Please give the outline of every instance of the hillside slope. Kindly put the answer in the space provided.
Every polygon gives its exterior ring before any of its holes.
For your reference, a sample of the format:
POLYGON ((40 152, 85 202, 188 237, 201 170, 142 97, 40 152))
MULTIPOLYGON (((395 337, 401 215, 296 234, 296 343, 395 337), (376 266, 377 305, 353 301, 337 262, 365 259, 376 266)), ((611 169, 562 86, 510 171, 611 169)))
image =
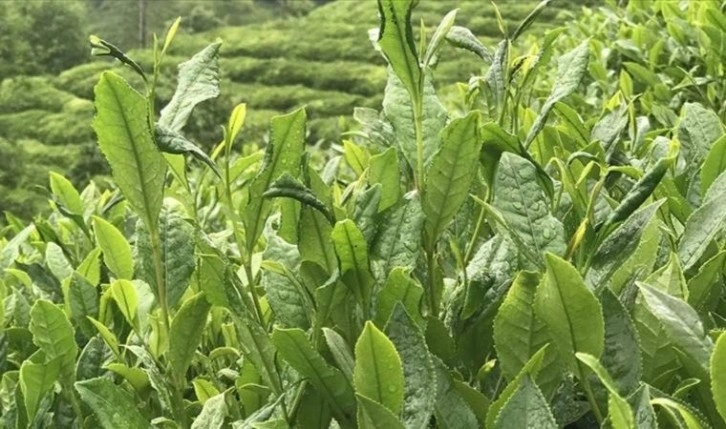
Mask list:
MULTIPOLYGON (((175 82, 176 66, 219 37, 224 41, 220 66, 223 75, 222 96, 200 107, 190 122, 188 132, 201 145, 208 148, 221 137, 219 127, 235 104, 245 102, 249 110, 242 141, 262 142, 270 117, 305 104, 310 118, 310 143, 322 139, 336 140, 348 127, 348 119, 356 106, 379 108, 386 75, 382 59, 368 40, 368 30, 377 26, 377 9, 374 1, 354 1, 340 0, 317 8, 306 16, 295 19, 275 19, 245 26, 220 28, 206 33, 191 35, 180 32, 166 60, 159 96, 161 105, 170 98, 175 82)), ((107 61, 97 61, 70 69, 57 76, 7 78, 0 86, 0 156, 0 172, 0 211, 9 211, 27 218, 46 207, 43 194, 33 190, 37 186, 45 187, 48 169, 61 172, 80 185, 95 175, 104 174, 104 168, 96 149, 91 128, 93 88, 101 71, 115 68, 131 78, 129 71, 107 61)), ((442 17, 451 9, 458 8, 457 24, 467 26, 491 48, 501 33, 491 4, 477 0, 422 0, 415 12, 415 23, 423 20, 430 35, 442 17)), ((482 65, 474 55, 457 55, 454 61, 450 51, 443 54, 435 77, 438 86, 447 86, 481 72, 482 65)), ((562 11, 580 3, 574 0, 556 2, 545 10, 531 30, 542 33, 545 28, 563 23, 567 17, 562 11)), ((498 7, 510 31, 537 5, 536 1, 505 1, 498 7)), ((151 54, 147 51, 133 51, 129 54, 143 65, 150 64, 151 54)))

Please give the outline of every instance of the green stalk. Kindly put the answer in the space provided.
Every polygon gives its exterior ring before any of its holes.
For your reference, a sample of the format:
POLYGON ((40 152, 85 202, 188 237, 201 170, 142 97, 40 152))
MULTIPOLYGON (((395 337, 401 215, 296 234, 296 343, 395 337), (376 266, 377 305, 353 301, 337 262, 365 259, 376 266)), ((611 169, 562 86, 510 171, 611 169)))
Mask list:
POLYGON ((423 130, 423 109, 421 97, 417 95, 418 100, 413 100, 414 114, 414 123, 416 143, 417 153, 417 164, 415 182, 416 188, 421 192, 423 191, 424 181, 424 153, 423 130))
POLYGON ((577 363, 578 372, 578 376, 581 381, 592 410, 598 423, 601 425, 603 421, 603 415, 598 406, 593 393, 592 388, 589 381, 585 375, 580 362, 577 363))
POLYGON ((428 289, 429 297, 429 303, 432 317, 438 317, 439 310, 438 307, 438 303, 436 299, 435 284, 435 251, 427 246, 426 252, 428 276, 428 281, 429 285, 428 289))

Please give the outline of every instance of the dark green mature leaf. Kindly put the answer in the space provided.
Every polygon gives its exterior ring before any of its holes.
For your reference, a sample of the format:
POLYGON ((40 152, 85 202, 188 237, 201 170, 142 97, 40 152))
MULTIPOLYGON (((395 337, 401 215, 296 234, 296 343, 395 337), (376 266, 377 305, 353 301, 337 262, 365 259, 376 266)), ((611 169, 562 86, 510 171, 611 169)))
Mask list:
POLYGON ((547 266, 545 277, 538 287, 535 299, 535 313, 546 325, 553 343, 557 350, 560 357, 572 372, 579 373, 578 363, 574 356, 576 352, 587 353, 597 357, 601 355, 604 348, 604 324, 601 305, 591 291, 585 284, 577 270, 567 262, 554 255, 548 253, 545 258, 547 266))
POLYGON ((476 112, 472 112, 465 117, 453 120, 442 132, 442 146, 432 159, 431 164, 426 174, 426 180, 425 191, 422 206, 426 215, 425 230, 429 246, 431 249, 441 233, 448 225, 467 198, 471 184, 476 174, 478 163, 478 154, 482 144, 478 133, 480 114, 476 112))
POLYGON ((528 147, 538 134, 544 127, 550 112, 556 103, 564 99, 575 91, 579 85, 587 69, 589 57, 589 44, 586 40, 573 50, 559 58, 558 63, 557 78, 551 93, 544 103, 524 142, 524 146, 528 147))
POLYGON ((491 405, 487 414, 485 428, 491 429, 495 428, 496 420, 505 405, 520 387, 526 377, 536 377, 541 368, 542 361, 548 346, 544 346, 531 357, 514 379, 512 379, 499 396, 491 405))
POLYGON ((313 191, 298 181, 287 172, 284 172, 278 179, 274 181, 266 191, 261 195, 266 198, 273 198, 282 197, 291 198, 298 201, 303 204, 315 209, 325 216, 330 223, 334 222, 334 217, 327 205, 317 198, 313 191))
POLYGON ((367 306, 370 302, 371 291, 374 280, 370 272, 367 244, 361 232, 350 219, 337 222, 331 234, 333 240, 333 244, 340 263, 340 270, 343 281, 350 289, 364 310, 367 311, 367 306))
POLYGON ((199 293, 184 302, 172 321, 169 336, 169 345, 168 358, 175 375, 178 379, 182 379, 193 359, 200 342, 206 326, 208 313, 211 307, 207 301, 203 293, 199 293))
MULTIPOLYGON (((399 150, 412 168, 416 168, 418 160, 414 107, 409 94, 397 76, 389 68, 388 75, 388 80, 383 101, 383 110, 387 119, 391 122, 399 150)), ((446 123, 448 113, 437 97, 433 83, 427 74, 423 86, 422 126, 423 152, 423 164, 427 165, 440 146, 440 134, 446 123)))
POLYGON ((104 263, 117 278, 130 280, 133 279, 133 261, 131 247, 126 239, 120 231, 112 224, 100 217, 94 216, 93 221, 94 231, 97 243, 103 252, 103 257, 104 263))
POLYGON ((30 313, 31 320, 28 328, 33 335, 33 343, 39 347, 48 359, 59 358, 60 374, 64 381, 72 380, 74 374, 75 362, 78 349, 74 337, 74 330, 63 311, 51 302, 43 300, 37 300, 33 306, 30 313))
POLYGON ((208 165, 219 178, 223 178, 221 172, 209 155, 180 133, 158 123, 155 126, 154 131, 157 145, 162 152, 173 154, 190 154, 201 161, 208 165))
POLYGON ((326 343, 338 367, 351 385, 353 384, 354 360, 350 347, 343 337, 335 331, 329 328, 324 327, 322 330, 326 340, 326 343))
POLYGON ((362 233, 367 243, 371 243, 377 231, 379 224, 378 208, 381 197, 381 185, 375 184, 361 192, 357 192, 352 218, 362 233))
POLYGON ((479 56, 485 63, 490 64, 493 60, 492 54, 468 28, 454 25, 446 35, 446 40, 455 47, 467 50, 479 56))
POLYGON ((558 426, 548 405, 547 401, 538 387, 534 383, 529 376, 525 376, 517 390, 503 406, 495 422, 494 428, 557 428, 558 426))
MULTIPOLYGON (((535 295, 540 279, 539 274, 522 270, 515 278, 504 301, 500 307, 494 320, 493 329, 493 337, 503 375, 509 380, 514 379, 531 357, 551 340, 543 322, 535 316, 534 305, 535 295)), ((544 369, 536 379, 546 394, 553 392, 560 380, 560 372, 556 361, 557 357, 555 353, 547 353, 543 359, 542 365, 544 369)))
POLYGON ((307 293, 296 278, 292 274, 300 265, 300 256, 296 246, 288 243, 277 235, 270 234, 267 238, 267 247, 263 255, 263 267, 264 269, 261 284, 265 289, 269 303, 275 313, 276 319, 283 325, 287 327, 309 328, 314 309, 308 303, 309 301, 305 295, 307 293))
POLYGON ((88 336, 92 336, 94 333, 87 318, 89 316, 94 318, 98 318, 99 304, 99 296, 98 291, 94 285, 90 283, 87 279, 77 272, 74 272, 70 280, 68 290, 68 302, 71 312, 71 318, 88 336))
POLYGON ((328 273, 332 273, 337 267, 338 262, 336 256, 331 237, 333 227, 324 215, 310 207, 302 207, 300 217, 298 233, 298 248, 302 261, 310 261, 326 269, 328 273))
POLYGON ((703 367, 707 371, 709 358, 713 349, 713 342, 707 334, 696 311, 684 301, 644 284, 640 284, 640 291, 649 308, 661 323, 666 334, 673 344, 703 367))
POLYGON ((104 367, 106 362, 111 356, 111 351, 106 345, 104 341, 99 335, 95 335, 90 339, 81 352, 76 363, 76 380, 83 380, 102 376, 106 371, 104 367))
POLYGON ((605 239, 591 257, 591 263, 586 276, 588 283, 597 289, 604 287, 611 277, 638 247, 641 237, 664 200, 660 200, 638 210, 609 235, 605 239))
POLYGON ((716 407, 722 418, 726 421, 726 334, 721 333, 717 341, 710 359, 710 366, 711 386, 713 397, 716 407))
POLYGON ((642 371, 642 364, 637 332, 630 315, 614 293, 608 287, 601 292, 600 300, 603 312, 605 333, 605 340, 603 353, 600 360, 603 366, 612 377, 619 393, 626 396, 634 392, 639 387, 642 371))
MULTIPOLYGON (((163 207, 159 217, 158 231, 160 236, 161 252, 161 260, 164 273, 164 282, 166 293, 166 299, 168 307, 174 307, 187 289, 192 274, 195 268, 194 247, 195 249, 194 228, 186 219, 186 214, 182 206, 174 200, 167 199, 163 207)), ((148 230, 138 223, 135 254, 136 260, 135 270, 139 278, 150 284, 155 293, 159 290, 153 260, 153 253, 148 230)))
POLYGON ((395 414, 381 404, 372 399, 360 394, 356 394, 358 405, 358 412, 357 417, 359 427, 363 429, 403 429, 404 427, 401 422, 395 414))
POLYGON ((389 64, 410 95, 411 99, 417 99, 421 96, 419 92, 422 76, 412 31, 411 20, 411 14, 416 2, 412 0, 378 0, 378 6, 381 19, 378 37, 378 43, 389 64))
POLYGON ((420 251, 421 237, 421 231, 424 221, 424 213, 417 193, 409 193, 394 207, 386 214, 379 229, 377 238, 372 246, 372 254, 376 264, 380 263, 383 274, 387 274, 393 267, 414 267, 420 251))
POLYGON ((287 329, 275 328, 272 336, 272 340, 281 357, 312 384, 325 399, 330 406, 336 418, 341 425, 347 426, 351 419, 355 404, 352 388, 343 375, 338 369, 329 365, 313 347, 302 330, 298 329, 287 329))
POLYGON ((680 154, 686 162, 686 168, 683 172, 692 172, 696 170, 707 156, 714 142, 720 138, 724 133, 724 128, 717 114, 713 110, 709 109, 698 103, 685 103, 681 111, 680 121, 678 128, 678 138, 681 144, 680 154))
POLYGON ((195 106, 203 101, 219 96, 219 73, 218 60, 219 52, 222 42, 217 40, 195 55, 189 60, 179 65, 179 81, 175 92, 171 100, 161 111, 159 122, 162 126, 176 132, 180 131, 186 124, 195 106))
POLYGON ((133 395, 107 378, 100 377, 92 379, 76 382, 75 387, 83 401, 93 412, 98 422, 103 429, 140 429, 152 427, 144 416, 140 413, 133 395))
POLYGON ((431 387, 436 384, 435 369, 432 358, 427 348, 424 336, 416 322, 402 304, 396 304, 386 326, 385 331, 401 357, 404 379, 404 398, 402 414, 403 426, 409 429, 426 427, 433 413, 436 402, 436 393, 431 387))
POLYGON ((515 235, 516 241, 520 248, 540 259, 531 261, 541 266, 541 258, 544 252, 551 252, 558 255, 562 255, 566 247, 564 240, 564 228, 561 222, 549 212, 549 201, 538 184, 536 167, 530 162, 512 153, 503 153, 497 170, 494 194, 493 206, 500 210, 504 221, 515 235))
POLYGON ((274 394, 280 395, 282 391, 281 381, 277 369, 275 361, 275 348, 268 334, 257 322, 239 317, 235 317, 235 322, 240 340, 241 345, 246 357, 252 363, 259 373, 261 378, 274 394))
POLYGON ((104 72, 94 91, 97 114, 92 125, 98 136, 98 144, 111 166, 113 178, 123 194, 149 229, 156 228, 163 197, 163 189, 167 166, 166 162, 154 143, 148 123, 147 103, 144 97, 133 89, 119 76, 112 72, 104 72))
POLYGON ((477 421, 477 417, 461 394, 457 390, 455 381, 444 363, 434 356, 434 363, 436 370, 436 390, 437 400, 435 408, 435 415, 437 426, 443 429, 473 429, 481 427, 480 422, 477 421))
POLYGON ((249 187, 249 202, 244 210, 244 221, 246 228, 246 244, 248 249, 253 249, 263 229, 264 224, 272 209, 272 203, 269 199, 259 198, 283 173, 287 172, 294 177, 298 175, 300 167, 300 161, 304 148, 304 142, 306 118, 305 109, 299 109, 289 114, 273 117, 271 124, 271 134, 264 162, 259 172, 249 187))
POLYGON ((688 271, 695 266, 703 255, 711 242, 726 225, 726 173, 722 173, 713 183, 704 198, 703 204, 693 212, 686 222, 678 247, 678 254, 684 271, 688 271))
POLYGON ((28 421, 33 422, 40 404, 44 397, 52 388, 59 375, 61 362, 62 357, 57 357, 45 363, 34 363, 29 360, 24 361, 20 367, 19 380, 20 388, 22 392, 28 421))
POLYGON ((367 397, 383 405, 396 415, 400 413, 403 405, 404 393, 404 374, 400 357, 393 343, 371 322, 367 321, 355 347, 355 358, 354 381, 356 393, 367 397))

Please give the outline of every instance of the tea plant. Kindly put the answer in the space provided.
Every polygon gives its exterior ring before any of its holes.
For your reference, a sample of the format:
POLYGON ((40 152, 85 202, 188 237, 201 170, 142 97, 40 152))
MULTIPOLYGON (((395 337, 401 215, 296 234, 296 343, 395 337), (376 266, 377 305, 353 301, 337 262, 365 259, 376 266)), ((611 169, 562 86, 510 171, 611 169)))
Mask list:
POLYGON ((184 128, 196 105, 219 95, 218 40, 181 65, 175 97, 157 113, 155 92, 161 64, 180 22, 173 24, 163 43, 155 43, 153 68, 148 75, 134 60, 101 38, 91 37, 94 54, 113 56, 135 70, 146 84, 141 93, 114 72, 105 72, 96 86, 94 128, 118 190, 101 190, 92 183, 80 193, 62 175, 50 174, 53 214, 25 226, 9 215, 0 259, 3 326, 0 395, 6 427, 215 427, 508 428, 531 427, 726 428, 726 304, 724 300, 726 167, 723 116, 723 63, 705 56, 721 49, 726 26, 717 2, 632 2, 625 8, 585 16, 574 28, 552 30, 541 40, 528 39, 526 53, 516 56, 528 28, 548 3, 544 1, 513 31, 508 34, 492 52, 466 29, 455 25, 456 10, 445 16, 429 39, 423 25, 416 39, 410 19, 415 0, 378 0, 381 26, 371 39, 389 64, 382 110, 356 109, 360 128, 334 152, 306 149, 304 108, 273 118, 264 153, 250 145, 234 148, 247 109, 237 105, 224 128, 224 138, 209 155, 184 136, 184 128), (448 43, 480 57, 488 72, 461 85, 462 102, 447 111, 432 84, 439 55, 448 43))

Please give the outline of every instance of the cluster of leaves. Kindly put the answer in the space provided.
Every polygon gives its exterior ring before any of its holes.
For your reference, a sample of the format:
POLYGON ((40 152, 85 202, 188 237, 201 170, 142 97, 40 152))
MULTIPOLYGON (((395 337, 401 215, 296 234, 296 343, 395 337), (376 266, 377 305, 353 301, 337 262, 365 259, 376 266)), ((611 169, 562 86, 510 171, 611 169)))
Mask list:
POLYGON ((456 10, 445 16, 428 42, 423 31, 415 43, 410 17, 415 0, 378 0, 382 24, 372 39, 390 67, 381 110, 357 109, 361 129, 336 154, 305 151, 305 109, 274 117, 264 153, 248 146, 237 156, 232 147, 245 119, 245 105, 236 106, 224 128, 224 139, 207 155, 182 132, 195 106, 219 95, 218 41, 180 66, 178 88, 157 119, 153 113, 160 65, 179 24, 175 22, 163 43, 155 43, 153 75, 146 76, 132 59, 109 42, 92 37, 94 54, 113 56, 139 73, 146 85, 143 95, 114 72, 105 72, 96 86, 94 128, 118 189, 102 192, 93 183, 79 193, 62 175, 50 175, 53 214, 26 226, 10 217, 1 251, 0 402, 7 427, 200 428, 354 427, 373 428, 517 428, 522 427, 725 428, 726 416, 726 302, 724 298, 726 198, 723 62, 705 56, 723 49, 726 21, 718 2, 632 1, 626 8, 585 17, 583 28, 553 30, 518 58, 513 47, 549 2, 544 0, 516 29, 507 35, 492 52, 464 27, 455 26, 456 10), (446 44, 472 51, 487 67, 487 73, 461 85, 463 99, 457 110, 447 111, 437 97, 431 77, 446 44), (186 166, 192 157, 207 165, 191 173, 186 166))

